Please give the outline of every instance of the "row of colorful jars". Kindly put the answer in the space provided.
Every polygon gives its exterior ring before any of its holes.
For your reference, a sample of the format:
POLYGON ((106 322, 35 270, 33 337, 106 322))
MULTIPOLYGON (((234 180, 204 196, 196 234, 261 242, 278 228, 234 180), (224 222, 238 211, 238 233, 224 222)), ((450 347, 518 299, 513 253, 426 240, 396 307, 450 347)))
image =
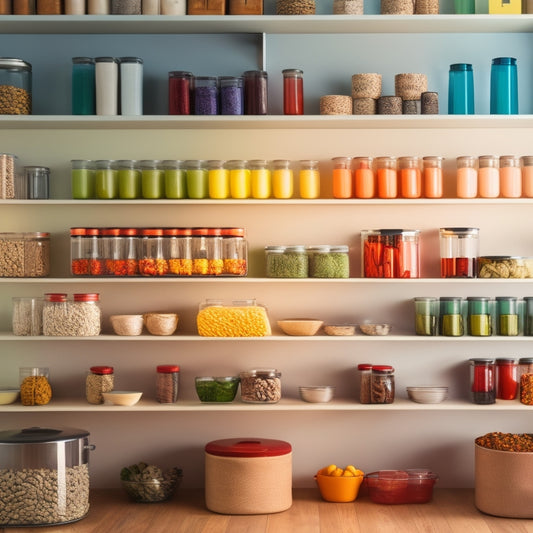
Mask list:
POLYGON ((71 253, 71 273, 75 276, 245 276, 247 272, 247 243, 243 228, 77 228, 70 229, 71 253))
POLYGON ((457 158, 457 198, 496 198, 500 197, 507 198, 533 197, 533 156, 503 156, 485 155, 480 157, 470 156, 462 156, 457 158))
POLYGON ((465 298, 448 296, 439 298, 433 297, 414 297, 415 309, 415 334, 425 336, 433 336, 438 335, 456 337, 465 335, 478 336, 490 336, 494 334, 501 336, 517 336, 521 334, 528 336, 533 336, 533 297, 520 298, 508 296, 499 296, 494 299, 487 297, 469 297, 465 298))
POLYGON ((137 160, 72 160, 71 165, 72 199, 164 199, 229 199, 266 199, 272 197, 278 199, 289 199, 295 195, 295 170, 298 169, 299 194, 302 199, 320 198, 320 176, 317 160, 302 160, 297 164, 288 160, 274 160, 270 162, 265 160, 186 160, 137 160))

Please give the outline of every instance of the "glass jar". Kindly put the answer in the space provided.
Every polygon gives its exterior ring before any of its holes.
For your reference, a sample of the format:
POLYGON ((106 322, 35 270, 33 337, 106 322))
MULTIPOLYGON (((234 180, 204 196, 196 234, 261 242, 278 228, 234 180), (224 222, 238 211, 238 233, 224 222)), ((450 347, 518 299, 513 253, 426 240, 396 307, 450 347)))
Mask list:
POLYGON ((367 199, 373 198, 375 196, 376 180, 373 169, 373 157, 356 157, 353 159, 354 171, 354 190, 356 198, 367 199))
POLYGON ((415 307, 415 331, 416 335, 429 336, 436 336, 438 328, 438 302, 436 297, 414 297, 415 307))
POLYGON ((486 358, 472 358, 470 361, 470 394, 472 403, 483 405, 495 403, 496 397, 495 374, 495 363, 494 359, 486 358))
POLYGON ((186 170, 187 186, 187 193, 189 198, 194 199, 201 199, 208 198, 209 194, 208 177, 208 172, 205 162, 200 160, 188 160, 183 164, 186 170))
POLYGON ((350 166, 351 162, 351 157, 336 157, 332 158, 333 165, 332 176, 333 198, 344 199, 352 197, 352 174, 350 166))
POLYGON ((398 184, 397 161, 396 157, 379 157, 376 159, 377 169, 377 189, 378 197, 384 199, 390 199, 397 198, 398 194, 398 184))
POLYGON ((244 115, 244 100, 243 77, 222 76, 218 78, 219 89, 220 109, 220 115, 244 115))
POLYGON ((167 245, 166 243, 167 250, 165 254, 168 258, 169 274, 180 276, 191 276, 193 272, 192 247, 192 230, 188 228, 177 228, 174 230, 165 230, 167 245))
POLYGON ((222 243, 221 228, 208 228, 206 242, 207 264, 207 270, 206 274, 212 276, 218 276, 222 274, 224 269, 224 264, 222 256, 222 243))
POLYGON ((294 245, 290 246, 265 246, 266 270, 266 277, 273 278, 308 278, 308 256, 303 245, 294 245))
POLYGON ((116 166, 117 166, 118 186, 118 197, 122 199, 137 199, 142 197, 142 189, 141 185, 142 179, 142 175, 139 162, 134 160, 118 160, 116 166))
POLYGON ((508 297, 498 296, 496 299, 496 334, 502 336, 515 336, 519 335, 519 320, 518 297, 508 297))
POLYGON ((440 297, 439 302, 439 331, 440 335, 453 337, 464 336, 463 302, 463 298, 459 297, 440 297))
POLYGON ((118 183, 118 174, 114 160, 97 160, 95 163, 95 190, 97 199, 114 199, 118 198, 118 192, 119 188, 118 183))
POLYGON ((423 191, 425 198, 443 198, 443 174, 442 163, 445 158, 438 156, 427 156, 423 158, 423 191))
POLYGON ((195 77, 194 88, 194 107, 196 115, 218 115, 218 91, 217 78, 212 76, 200 76, 195 77))
POLYGON ((533 358, 528 357, 519 359, 519 377, 520 403, 527 405, 533 405, 533 358))
POLYGON ((27 188, 27 199, 49 199, 49 186, 50 170, 48 167, 34 166, 24 166, 24 182, 27 188))
POLYGON ((321 246, 315 246, 307 247, 309 277, 314 278, 349 278, 349 247, 344 245, 336 246, 323 245, 321 246))
MULTIPOLYGON (((65 334, 69 336, 85 337, 92 336, 99 336, 101 329, 101 312, 99 304, 99 293, 74 293, 72 302, 67 302, 68 322, 63 324, 65 334)), ((60 327, 57 331, 61 331, 60 327)))
POLYGON ((401 196, 404 198, 420 198, 422 194, 422 184, 421 161, 419 157, 400 157, 398 160, 400 179, 400 186, 401 196))
POLYGON ((140 160, 141 178, 141 183, 142 197, 145 199, 159 199, 164 198, 165 184, 165 180, 164 171, 161 166, 161 162, 158 160, 140 160))
POLYGON ((360 390, 359 399, 361 404, 371 404, 371 393, 372 371, 372 364, 359 364, 358 368, 360 380, 360 390))
POLYGON ((190 115, 192 111, 192 99, 194 83, 194 77, 191 72, 181 71, 172 71, 168 73, 169 79, 169 115, 190 115))
POLYGON ((105 269, 102 246, 101 230, 98 228, 85 228, 85 235, 86 239, 84 243, 86 256, 88 260, 88 274, 94 276, 100 276, 104 275, 105 269))
POLYGON ((71 274, 75 276, 84 275, 90 275, 89 266, 89 261, 87 253, 86 243, 85 239, 86 235, 86 228, 70 228, 70 246, 71 268, 71 274))
POLYGON ((497 156, 486 155, 484 156, 480 156, 478 160, 479 164, 478 177, 478 192, 480 197, 485 198, 497 198, 500 193, 500 177, 498 168, 499 166, 499 160, 497 156))
POLYGON ((505 198, 520 198, 522 195, 522 181, 521 162, 519 157, 513 156, 501 156, 499 160, 500 164, 499 176, 500 178, 500 188, 501 196, 505 198))
POLYGON ((251 195, 251 173, 248 167, 248 162, 244 160, 232 160, 227 162, 227 167, 229 170, 229 175, 230 197, 236 199, 248 199, 251 195))
POLYGON ((102 255, 104 263, 104 274, 114 276, 116 271, 116 264, 120 257, 120 246, 121 242, 120 233, 120 228, 102 228, 101 231, 102 255))
POLYGON ((516 58, 510 57, 499 57, 492 59, 490 82, 490 114, 503 114, 505 115, 518 114, 519 110, 518 97, 517 64, 516 58))
POLYGON ((392 366, 384 365, 373 365, 371 373, 371 404, 390 404, 394 402, 395 390, 394 368, 392 366))
POLYGON ((533 198, 533 156, 524 156, 521 158, 522 164, 522 179, 523 195, 528 198, 533 198))
POLYGON ((168 274, 168 263, 164 254, 164 240, 162 228, 143 228, 140 232, 141 247, 140 254, 140 258, 138 262, 139 268, 139 274, 143 276, 163 276, 168 274))
POLYGON ((118 59, 113 57, 95 57, 95 83, 96 105, 96 115, 118 115, 118 98, 119 76, 118 59))
POLYGON ((490 298, 486 297, 467 297, 468 315, 468 334, 472 336, 488 336, 492 335, 492 320, 490 310, 490 298))
POLYGON ((164 160, 161 165, 164 172, 164 181, 165 185, 164 190, 164 194, 167 199, 183 199, 187 198, 187 176, 186 171, 184 168, 183 161, 179 160, 164 160))
POLYGON ((19 233, 9 232, 0 232, 0 277, 23 277, 27 278, 40 277, 45 277, 49 275, 50 263, 50 234, 46 232, 23 232, 19 233))
POLYGON ((52 389, 50 383, 50 373, 49 368, 45 367, 19 367, 20 397, 22 405, 26 406, 43 405, 47 405, 50 401, 52 397, 52 389))
POLYGON ((88 403, 96 405, 104 403, 103 393, 105 393, 113 391, 114 383, 114 369, 110 366, 91 366, 86 378, 86 398, 88 403))
POLYGON ((244 83, 244 114, 249 115, 264 115, 268 114, 268 75, 266 71, 246 71, 243 73, 244 83))
POLYGON ((479 254, 479 228, 440 228, 440 240, 441 278, 476 278, 478 270, 477 265, 479 254))
POLYGON ((95 198, 95 165, 93 161, 89 160, 71 160, 71 181, 72 199, 91 199, 95 198))
POLYGON ((0 114, 9 115, 28 115, 32 114, 32 65, 20 59, 12 58, 0 58, 0 114))
POLYGON ((303 199, 315 199, 320 197, 320 174, 318 166, 318 161, 312 160, 300 160, 299 183, 299 187, 300 197, 303 199))
POLYGON ((156 369, 156 401, 160 403, 175 403, 178 398, 179 385, 180 367, 177 365, 158 365, 156 369))
POLYGON ((120 228, 120 254, 118 259, 115 264, 115 276, 139 276, 139 269, 140 243, 137 228, 120 228))
POLYGON ((209 270, 208 253, 207 242, 208 228, 192 228, 191 236, 192 235, 191 247, 192 253, 192 275, 199 276, 204 276, 208 274, 209 270))
POLYGON ((223 270, 223 275, 230 276, 246 276, 247 272, 247 242, 245 238, 245 232, 243 228, 221 228, 222 246, 223 270))
POLYGON ((229 171, 225 165, 226 162, 222 160, 208 160, 206 166, 207 166, 209 198, 214 199, 227 199, 230 195, 230 190, 229 171))
POLYGON ((289 160, 275 160, 271 162, 273 167, 272 178, 272 189, 274 198, 281 199, 285 199, 292 198, 294 185, 294 177, 292 168, 289 160))
POLYGON ((361 230, 362 262, 362 276, 369 278, 418 278, 420 274, 419 241, 420 230, 387 229, 380 229, 376 230, 361 230))
POLYGON ((478 193, 478 174, 476 162, 477 162, 477 158, 472 156, 463 156, 457 157, 456 161, 457 171, 456 180, 457 198, 475 198, 478 193))
POLYGON ((93 58, 87 57, 73 57, 72 62, 72 115, 94 115, 96 111, 95 106, 95 62, 93 58))
POLYGON ((363 15, 364 11, 364 4, 363 0, 334 0, 333 5, 333 14, 356 15, 363 15))
POLYGON ((277 403, 281 398, 281 373, 276 369, 255 369, 248 371, 244 371, 240 373, 241 387, 241 400, 246 403, 277 403))
POLYGON ((272 192, 272 174, 270 169, 266 160, 249 160, 252 199, 266 199, 270 197, 272 192))
POLYGON ((122 57, 119 59, 120 73, 120 115, 139 116, 143 114, 143 59, 136 57, 122 57))
POLYGON ((141 15, 142 11, 142 0, 111 0, 110 3, 111 10, 111 14, 116 15, 141 15))
POLYGON ((16 198, 16 177, 18 173, 17 170, 17 156, 10 154, 0 154, 0 199, 12 199, 16 198))
POLYGON ((298 69, 286 69, 282 71, 283 77, 283 109, 284 115, 304 115, 303 76, 303 71, 298 69))
POLYGON ((37 336, 42 335, 42 311, 44 303, 44 298, 40 297, 12 297, 12 331, 15 336, 37 336))
POLYGON ((533 336, 533 297, 527 296, 523 297, 524 305, 524 335, 529 336, 533 336))
POLYGON ((516 399, 518 391, 518 359, 512 358, 498 358, 495 360, 496 380, 496 398, 504 400, 512 400, 516 399))

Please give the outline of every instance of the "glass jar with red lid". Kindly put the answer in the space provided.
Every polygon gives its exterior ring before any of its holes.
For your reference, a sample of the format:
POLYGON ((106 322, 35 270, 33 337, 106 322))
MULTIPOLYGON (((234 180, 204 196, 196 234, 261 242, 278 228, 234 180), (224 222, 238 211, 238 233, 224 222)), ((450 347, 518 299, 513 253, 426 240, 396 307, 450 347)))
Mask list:
POLYGON ((470 375, 471 397, 471 401, 476 404, 491 404, 495 403, 496 396, 495 375, 495 360, 490 358, 472 358, 470 361, 470 375))
POLYGON ((89 274, 93 276, 100 276, 104 275, 105 270, 103 258, 101 233, 99 228, 86 228, 85 232, 86 234, 85 250, 89 265, 89 274))
POLYGON ((360 394, 359 396, 361 404, 371 404, 371 392, 372 370, 373 367, 372 364, 359 364, 358 368, 360 379, 360 394))
POLYGON ((168 263, 164 254, 164 237, 162 228, 144 228, 140 230, 141 246, 141 251, 139 261, 139 273, 144 276, 163 276, 168 274, 168 263))
POLYGON ((86 251, 86 228, 70 228, 70 244, 71 266, 71 274, 75 276, 84 276, 89 275, 89 260, 86 251))
POLYGON ((110 366, 91 366, 86 378, 86 398, 88 403, 97 405, 104 403, 103 393, 110 392, 113 390, 114 384, 114 369, 110 366))
POLYGON ((193 271, 192 248, 192 230, 189 228, 174 228, 165 230, 166 242, 165 254, 168 260, 169 269, 169 273, 178 276, 191 276, 193 271))
POLYGON ((245 233, 244 228, 221 228, 223 268, 223 275, 232 276, 245 276, 247 273, 247 242, 245 238, 245 233))
POLYGON ((101 312, 99 304, 99 293, 74 293, 72 302, 67 302, 67 318, 64 324, 67 334, 71 336, 99 336, 101 329, 101 312))
POLYGON ((120 228, 102 228, 101 231, 102 253, 104 268, 104 275, 115 275, 116 262, 119 258, 120 252, 120 228))
POLYGON ((516 399, 518 392, 518 359, 514 358, 498 358, 495 360, 496 380, 496 398, 504 400, 512 400, 516 399))
POLYGON ((372 365, 371 382, 371 404, 388 404, 393 403, 395 394, 395 388, 394 367, 387 365, 372 365))
POLYGON ((135 228, 120 228, 120 247, 119 256, 115 263, 115 276, 135 276, 139 275, 138 261, 140 253, 139 252, 139 241, 138 230, 135 228))
POLYGON ((157 370, 156 377, 156 400, 160 403, 175 403, 178 399, 180 367, 177 365, 158 365, 156 369, 157 370))
POLYGON ((59 336, 58 325, 61 325, 62 321, 67 317, 68 311, 67 293, 46 293, 44 296, 45 300, 43 306, 43 335, 48 336, 59 336))

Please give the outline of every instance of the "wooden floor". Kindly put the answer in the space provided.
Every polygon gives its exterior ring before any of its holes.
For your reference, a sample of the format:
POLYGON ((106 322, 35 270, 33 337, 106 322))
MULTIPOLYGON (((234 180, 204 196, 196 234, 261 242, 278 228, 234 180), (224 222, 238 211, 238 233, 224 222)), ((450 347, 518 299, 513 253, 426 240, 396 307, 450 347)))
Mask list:
POLYGON ((203 491, 179 491, 172 501, 156 504, 137 504, 129 502, 120 490, 96 490, 91 493, 90 500, 91 508, 88 516, 76 523, 44 528, 0 528, 1 533, 163 533, 392 533, 533 533, 533 520, 500 518, 484 515, 475 509, 473 501, 473 490, 464 489, 458 490, 436 489, 433 501, 422 505, 380 505, 372 503, 367 497, 360 497, 353 503, 336 504, 322 501, 316 489, 295 489, 293 506, 285 512, 269 515, 235 516, 218 515, 207 510, 204 504, 203 491))

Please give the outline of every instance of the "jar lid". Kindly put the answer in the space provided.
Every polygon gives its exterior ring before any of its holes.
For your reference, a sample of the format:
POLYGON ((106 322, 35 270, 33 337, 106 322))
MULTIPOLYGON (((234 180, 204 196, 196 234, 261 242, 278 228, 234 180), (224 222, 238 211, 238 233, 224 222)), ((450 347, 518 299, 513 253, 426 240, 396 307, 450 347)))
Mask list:
POLYGON ((332 248, 328 245, 314 245, 310 246, 307 246, 306 249, 309 252, 314 253, 312 252, 319 253, 329 253, 331 249, 332 248))
POLYGON ((461 237, 468 237, 477 236, 479 233, 479 228, 459 227, 446 227, 444 228, 440 228, 440 234, 444 236, 451 236, 453 235, 461 237))
POLYGON ((81 236, 86 234, 86 229, 84 228, 70 228, 70 235, 73 236, 81 236))
POLYGON ((472 71, 472 64, 464 63, 458 63, 454 64, 450 64, 450 70, 455 71, 472 71))
POLYGON ((276 253, 282 253, 285 251, 286 247, 281 245, 268 245, 270 246, 265 246, 265 252, 276 253))
POLYGON ((99 236, 100 234, 100 229, 98 228, 86 228, 86 235, 91 236, 99 236))
POLYGON ((120 228, 104 228, 101 230, 101 234, 104 236, 119 236, 120 234, 120 228))
POLYGON ((212 455, 228 457, 246 457, 250 458, 259 457, 271 457, 285 455, 291 453, 292 449, 290 443, 284 441, 271 439, 243 438, 230 438, 208 442, 205 447, 205 452, 212 455))
POLYGON ((203 236, 208 234, 209 230, 208 228, 191 228, 191 234, 194 236, 203 236))
POLYGON ((15 68, 27 70, 31 71, 32 65, 26 62, 21 59, 15 58, 10 58, 0 57, 0 68, 9 68, 7 69, 15 68))
POLYGON ((92 366, 91 368, 90 366, 90 370, 93 374, 106 375, 111 374, 114 372, 114 368, 110 366, 92 366))
POLYGON ((372 370, 373 366, 372 364, 359 364, 357 368, 358 368, 359 371, 372 370))
POLYGON ((138 230, 135 228, 121 228, 120 231, 120 235, 127 236, 134 236, 138 234, 138 230))
POLYGON ((194 77, 192 73, 193 72, 183 71, 171 71, 167 74, 169 74, 169 77, 183 77, 192 78, 194 77))
POLYGON ((468 360, 473 363, 475 364, 473 365, 479 365, 494 364, 495 360, 490 358, 472 358, 468 360))
POLYGON ((146 236, 162 236, 163 234, 163 229, 161 228, 145 228, 141 229, 141 235, 146 236))
POLYGON ((523 358, 520 358, 519 360, 519 364, 533 364, 533 357, 527 357, 523 358))
POLYGON ((347 245, 336 245, 330 247, 330 252, 337 253, 348 253, 349 251, 349 246, 347 245))
POLYGON ((289 245, 285 247, 285 252, 302 253, 306 252, 305 251, 305 246, 303 245, 289 245))
POLYGON ((179 229, 177 228, 163 228, 163 235, 166 236, 175 236, 179 235, 179 229))
POLYGON ((134 63, 143 64, 143 60, 141 58, 137 57, 120 57, 119 59, 120 63, 134 63))
POLYGON ((74 301, 79 302, 94 302, 99 301, 99 294, 97 293, 77 293, 73 295, 74 299, 74 301))
POLYGON ((514 365, 518 363, 518 359, 516 358, 496 358, 495 362, 499 365, 514 365))
POLYGON ((95 57, 95 62, 118 63, 116 62, 118 62, 117 58, 113 57, 106 56, 102 56, 100 57, 95 57))
POLYGON ((179 372, 181 368, 177 365, 158 365, 157 368, 157 372, 160 373, 172 373, 179 372))
POLYGON ((94 58, 90 57, 85 57, 81 56, 79 57, 74 57, 72 58, 72 62, 75 64, 94 64, 94 58))
POLYGON ((372 372, 383 373, 390 373, 394 372, 394 368, 392 366, 386 365, 375 365, 373 366, 372 367, 372 372))
POLYGON ((500 57, 496 58, 492 58, 492 64, 495 65, 515 65, 517 60, 515 59, 517 58, 509 57, 500 57))
POLYGON ((74 440, 89 436, 89 431, 81 429, 64 427, 60 428, 31 427, 20 429, 11 429, 0 431, 0 443, 16 444, 19 443, 39 443, 74 440))
POLYGON ((266 378, 281 377, 281 373, 276 369, 253 369, 248 371, 244 371, 240 373, 240 377, 259 377, 266 378))
POLYGON ((244 228, 234 227, 231 228, 229 227, 225 228, 221 228, 221 233, 223 236, 227 236, 244 237, 245 232, 244 228))
POLYGON ((67 298, 67 294, 65 293, 46 293, 45 296, 46 300, 50 302, 66 302, 67 298))

